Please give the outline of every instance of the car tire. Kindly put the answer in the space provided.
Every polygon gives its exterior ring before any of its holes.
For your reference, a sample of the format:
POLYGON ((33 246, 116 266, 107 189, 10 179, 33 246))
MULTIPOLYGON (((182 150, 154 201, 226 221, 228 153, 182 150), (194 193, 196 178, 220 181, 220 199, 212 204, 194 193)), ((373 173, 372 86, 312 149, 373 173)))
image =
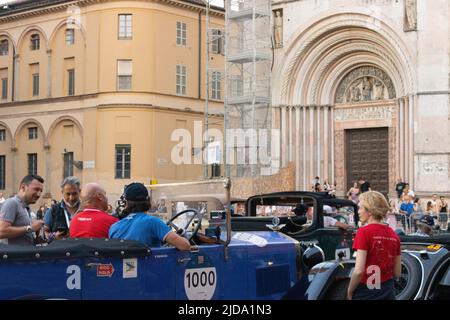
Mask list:
POLYGON ((422 278, 422 275, 420 263, 413 257, 407 253, 402 253, 401 259, 402 267, 402 273, 400 279, 395 281, 394 288, 395 286, 396 300, 408 300, 413 299, 419 290, 422 278))
POLYGON ((326 292, 324 296, 324 300, 346 300, 347 298, 347 290, 350 282, 350 278, 344 278, 346 279, 341 279, 334 281, 332 285, 330 287, 326 292))

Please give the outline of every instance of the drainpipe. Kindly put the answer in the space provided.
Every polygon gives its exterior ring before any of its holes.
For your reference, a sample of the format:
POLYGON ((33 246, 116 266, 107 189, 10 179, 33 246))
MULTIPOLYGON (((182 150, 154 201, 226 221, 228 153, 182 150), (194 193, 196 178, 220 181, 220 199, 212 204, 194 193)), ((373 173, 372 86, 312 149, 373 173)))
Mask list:
POLYGON ((12 89, 11 94, 12 100, 10 101, 14 102, 15 100, 15 59, 16 61, 15 50, 14 46, 12 43, 13 52, 13 56, 12 73, 12 79, 11 84, 12 82, 12 89))
POLYGON ((198 27, 199 36, 198 47, 198 99, 201 99, 201 56, 201 43, 202 39, 201 24, 201 17, 202 13, 203 12, 199 11, 199 15, 198 22, 199 20, 198 27))

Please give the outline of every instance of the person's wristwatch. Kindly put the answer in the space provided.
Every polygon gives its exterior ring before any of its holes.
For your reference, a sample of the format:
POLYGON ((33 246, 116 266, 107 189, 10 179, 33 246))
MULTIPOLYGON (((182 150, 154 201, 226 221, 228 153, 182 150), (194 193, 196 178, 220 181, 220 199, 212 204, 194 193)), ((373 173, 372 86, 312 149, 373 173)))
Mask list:
POLYGON ((26 233, 30 233, 34 231, 33 230, 31 226, 29 225, 27 226, 26 227, 26 233))

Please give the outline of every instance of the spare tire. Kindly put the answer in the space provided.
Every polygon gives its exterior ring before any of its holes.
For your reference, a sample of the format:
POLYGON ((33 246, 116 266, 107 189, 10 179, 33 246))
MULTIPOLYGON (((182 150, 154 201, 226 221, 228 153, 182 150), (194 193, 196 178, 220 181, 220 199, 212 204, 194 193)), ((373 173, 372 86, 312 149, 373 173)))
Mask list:
POLYGON ((400 278, 395 281, 394 285, 396 297, 397 300, 409 300, 413 299, 419 290, 422 278, 422 270, 419 261, 408 253, 401 253, 401 259, 402 269, 400 278))

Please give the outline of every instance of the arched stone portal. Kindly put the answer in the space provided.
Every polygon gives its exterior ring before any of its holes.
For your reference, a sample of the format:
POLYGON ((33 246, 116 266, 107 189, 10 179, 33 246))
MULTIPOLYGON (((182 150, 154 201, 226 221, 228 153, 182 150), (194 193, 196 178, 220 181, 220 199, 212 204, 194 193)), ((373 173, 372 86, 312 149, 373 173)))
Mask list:
POLYGON ((336 182, 338 195, 344 195, 352 176, 348 170, 346 151, 351 144, 346 143, 349 136, 346 133, 356 129, 385 128, 384 140, 377 143, 382 146, 387 144, 385 159, 380 159, 380 166, 387 161, 387 174, 382 177, 387 179, 379 189, 392 194, 396 177, 402 177, 413 185, 414 174, 413 143, 413 119, 415 98, 412 94, 415 90, 415 78, 411 62, 411 55, 401 35, 397 34, 387 23, 362 13, 342 13, 321 17, 302 26, 284 49, 285 54, 278 56, 273 75, 274 79, 273 98, 275 124, 281 129, 281 162, 284 167, 290 160, 296 163, 296 190, 311 190, 311 180, 316 176, 327 180, 331 183, 336 182))

